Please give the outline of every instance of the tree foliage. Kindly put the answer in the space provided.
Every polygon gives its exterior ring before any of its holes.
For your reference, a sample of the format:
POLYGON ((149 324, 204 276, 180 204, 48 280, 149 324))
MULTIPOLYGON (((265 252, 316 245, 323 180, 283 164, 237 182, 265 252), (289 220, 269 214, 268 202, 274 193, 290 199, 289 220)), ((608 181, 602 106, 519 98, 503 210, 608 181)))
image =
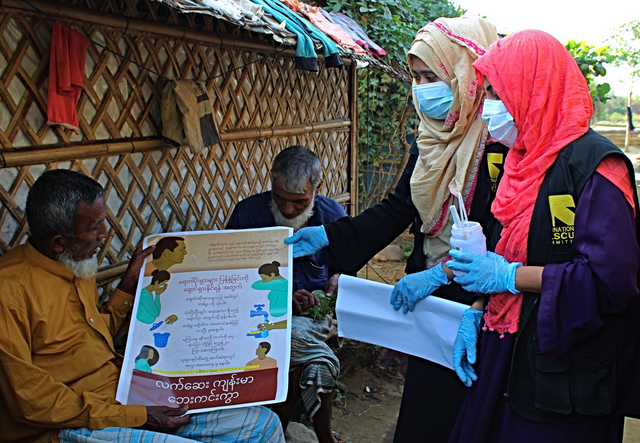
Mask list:
MULTIPOLYGON (((613 96, 605 103, 601 103, 596 109, 596 117, 598 122, 607 122, 613 124, 626 125, 627 119, 627 111, 628 97, 613 96)), ((634 98, 631 102, 631 108, 634 120, 634 125, 638 128, 640 128, 640 99, 634 98)))
POLYGON ((594 102, 604 102, 611 97, 607 96, 611 90, 609 83, 597 83, 594 77, 604 77, 606 74, 605 64, 615 62, 616 56, 607 46, 596 48, 583 42, 576 42, 572 40, 565 45, 566 49, 570 52, 580 69, 588 84, 591 96, 594 102))
POLYGON ((618 58, 616 62, 617 65, 628 65, 632 70, 631 75, 636 79, 640 79, 640 20, 633 20, 619 27, 611 39, 611 46, 618 51, 618 58))

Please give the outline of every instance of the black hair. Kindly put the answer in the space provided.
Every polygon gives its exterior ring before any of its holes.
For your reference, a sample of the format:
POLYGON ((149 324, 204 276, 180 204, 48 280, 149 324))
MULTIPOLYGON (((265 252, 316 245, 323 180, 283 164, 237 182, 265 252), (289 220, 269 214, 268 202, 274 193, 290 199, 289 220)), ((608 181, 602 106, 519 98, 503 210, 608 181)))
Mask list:
POLYGON ((135 362, 141 359, 147 360, 149 366, 153 366, 158 362, 159 358, 159 354, 157 350, 153 347, 148 345, 141 346, 140 354, 135 358, 135 362), (154 356, 149 360, 148 358, 150 351, 154 351, 154 356))
POLYGON ((276 261, 273 261, 273 262, 269 264, 269 263, 263 265, 258 269, 258 273, 261 275, 268 275, 275 274, 275 276, 280 276, 279 269, 280 263, 276 261))
POLYGON ((168 271, 164 270, 157 270, 157 269, 153 271, 152 270, 151 277, 152 275, 151 284, 153 284, 170 280, 171 276, 171 275, 168 271))

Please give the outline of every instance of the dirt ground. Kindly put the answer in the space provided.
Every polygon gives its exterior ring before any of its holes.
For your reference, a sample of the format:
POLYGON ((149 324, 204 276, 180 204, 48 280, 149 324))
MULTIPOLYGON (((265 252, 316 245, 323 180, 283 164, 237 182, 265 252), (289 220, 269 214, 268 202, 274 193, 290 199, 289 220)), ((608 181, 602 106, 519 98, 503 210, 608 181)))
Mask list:
POLYGON ((368 362, 372 356, 370 352, 356 345, 347 350, 352 354, 345 360, 341 354, 341 362, 346 369, 339 379, 341 391, 340 398, 334 401, 333 416, 333 431, 346 443, 361 443, 380 442, 390 424, 395 421, 399 409, 404 379, 395 368, 382 369, 368 362), (368 363, 361 364, 363 360, 368 363))
MULTIPOLYGON (((339 380, 339 393, 334 394, 333 427, 336 436, 342 437, 344 443, 365 443, 380 442, 390 424, 395 422, 399 409, 404 380, 397 360, 391 360, 389 366, 384 369, 379 366, 380 357, 385 352, 381 348, 349 340, 338 353, 341 363, 341 374, 339 380)), ((404 274, 405 262, 383 262, 371 261, 368 270, 364 268, 359 274, 360 277, 394 285, 404 274)), ((412 236, 406 232, 393 243, 406 249, 412 246, 412 236)))

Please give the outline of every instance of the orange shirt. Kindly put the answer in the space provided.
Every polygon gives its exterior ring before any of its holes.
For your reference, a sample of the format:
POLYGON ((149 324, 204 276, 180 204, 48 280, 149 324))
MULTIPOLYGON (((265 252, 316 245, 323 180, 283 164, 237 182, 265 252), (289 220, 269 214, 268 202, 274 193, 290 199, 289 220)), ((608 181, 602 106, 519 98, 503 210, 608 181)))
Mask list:
POLYGON ((27 242, 9 251, 0 261, 0 442, 58 442, 59 429, 82 427, 97 429, 108 427, 138 427, 146 423, 146 408, 142 406, 123 406, 115 398, 122 358, 114 349, 113 338, 133 305, 134 297, 116 289, 102 309, 97 307, 98 295, 95 279, 77 279, 61 264, 41 254, 27 242))

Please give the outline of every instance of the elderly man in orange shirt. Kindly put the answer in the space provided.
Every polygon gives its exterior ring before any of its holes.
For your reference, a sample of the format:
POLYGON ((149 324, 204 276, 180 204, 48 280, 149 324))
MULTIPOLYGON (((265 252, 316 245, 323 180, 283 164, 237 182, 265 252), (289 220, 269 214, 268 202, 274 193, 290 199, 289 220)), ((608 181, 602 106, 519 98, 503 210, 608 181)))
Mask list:
POLYGON ((154 247, 136 251, 120 283, 103 307, 99 307, 95 276, 98 266, 96 255, 107 232, 105 224, 106 210, 104 190, 99 183, 80 173, 64 170, 45 172, 31 187, 26 209, 31 235, 27 242, 9 251, 0 261, 0 442, 129 442, 148 441, 172 443, 194 441, 285 442, 279 419, 267 408, 255 407, 216 411, 203 414, 185 415, 187 408, 151 407, 119 404, 115 398, 122 358, 114 349, 114 337, 132 308, 138 275, 146 257, 153 252, 154 247))

